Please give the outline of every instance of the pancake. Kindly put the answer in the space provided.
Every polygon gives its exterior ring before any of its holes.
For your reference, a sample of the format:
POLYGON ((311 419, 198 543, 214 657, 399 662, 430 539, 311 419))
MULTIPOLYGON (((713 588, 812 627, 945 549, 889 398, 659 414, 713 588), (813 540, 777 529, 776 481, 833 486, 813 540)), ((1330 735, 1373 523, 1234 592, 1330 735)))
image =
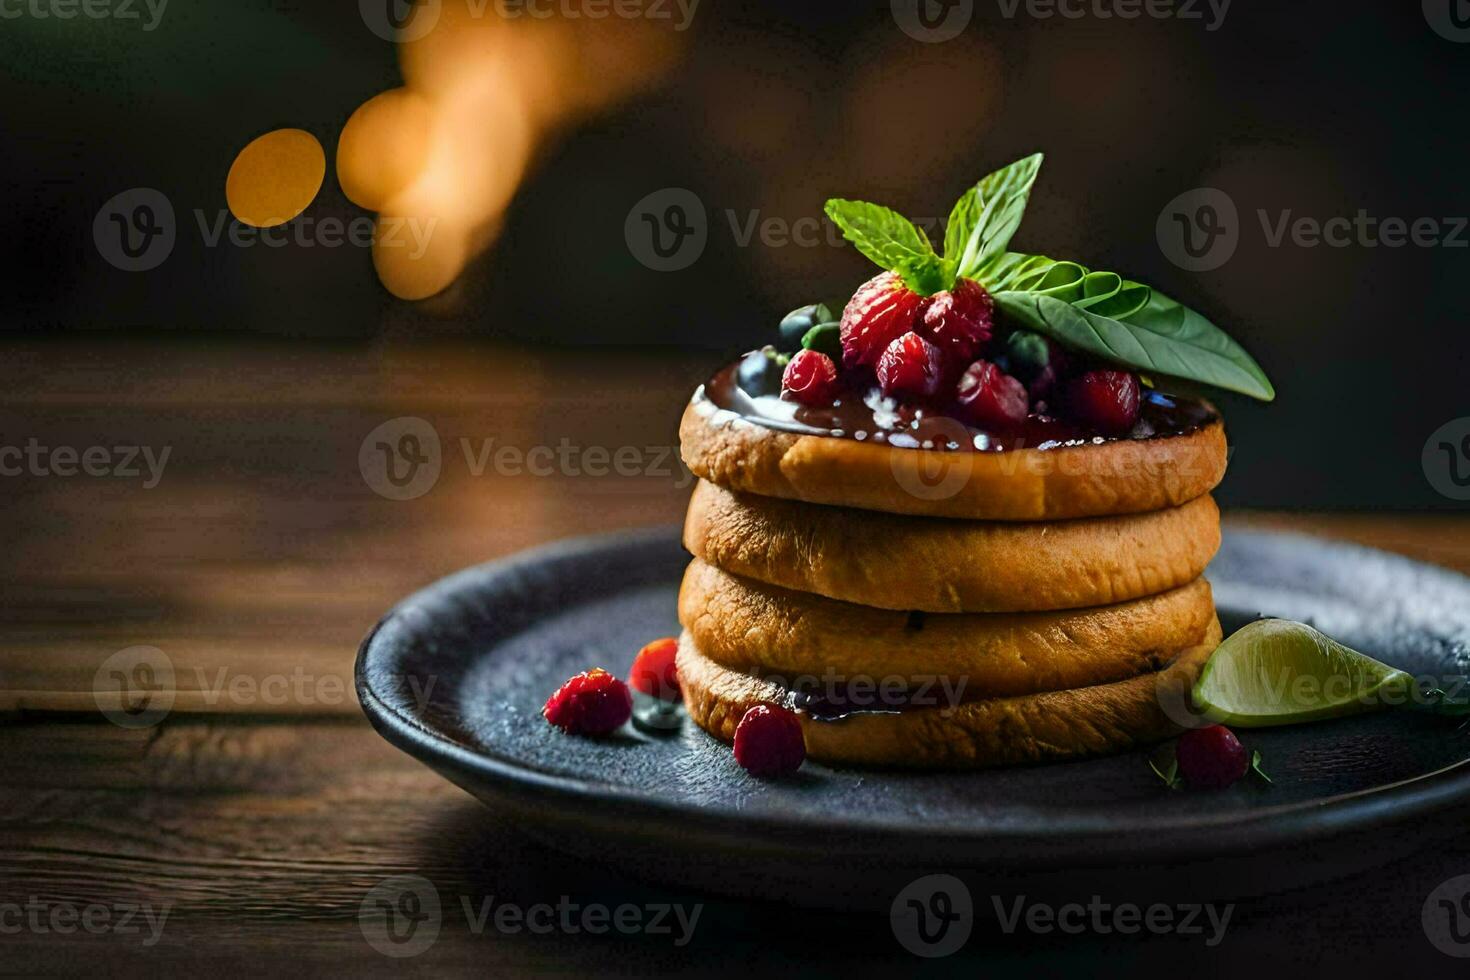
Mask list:
POLYGON ((1167 591, 1197 579, 1220 546, 1219 511, 1208 494, 1164 511, 1048 523, 982 522, 899 516, 734 493, 701 480, 694 489, 685 524, 684 544, 695 556, 730 573, 769 584, 881 609, 951 613, 1044 611, 1106 605, 1167 591))
MULTIPOLYGON (((1055 520, 1155 511, 1183 504, 1209 492, 1223 479, 1227 460, 1226 438, 1219 418, 1187 433, 1044 448, 1017 448, 989 452, 904 448, 853 439, 779 430, 718 408, 700 388, 685 411, 680 425, 681 457, 695 476, 729 489, 772 497, 900 514, 993 521, 1055 520)), ((971 438, 956 422, 956 438, 971 438)))
MULTIPOLYGON (((1171 718, 1165 707, 1184 698, 1222 636, 1218 622, 1212 622, 1202 643, 1182 650, 1165 670, 1102 685, 1012 697, 967 702, 954 707, 921 707, 895 711, 858 713, 828 721, 799 710, 808 757, 831 764, 929 768, 972 769, 1109 754, 1170 737, 1182 730, 1171 718)), ((757 703, 791 703, 791 692, 775 684, 719 665, 702 655, 686 631, 680 642, 678 669, 687 710, 694 721, 717 738, 729 742, 746 710, 757 703)))
POLYGON ((1198 643, 1216 617, 1209 584, 1202 578, 1159 595, 1108 606, 1071 611, 1010 614, 919 614, 873 609, 738 578, 696 559, 688 568, 679 596, 679 619, 697 648, 712 662, 737 671, 784 678, 790 687, 799 679, 881 679, 953 678, 967 698, 1009 696, 1100 684, 1159 669, 1182 648, 1198 643))

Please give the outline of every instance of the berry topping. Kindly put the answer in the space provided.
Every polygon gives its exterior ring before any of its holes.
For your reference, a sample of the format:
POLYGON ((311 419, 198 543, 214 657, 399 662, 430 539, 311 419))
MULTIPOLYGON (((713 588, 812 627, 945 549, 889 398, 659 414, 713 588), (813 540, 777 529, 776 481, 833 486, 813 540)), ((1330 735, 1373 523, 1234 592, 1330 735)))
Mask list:
POLYGON ((912 331, 894 339, 877 362, 877 376, 880 388, 886 396, 897 398, 929 399, 939 392, 944 379, 944 356, 939 347, 912 331))
POLYGON ((798 718, 792 711, 772 705, 758 704, 748 709, 737 727, 734 738, 734 754, 737 762, 755 776, 779 776, 793 772, 801 766, 806 754, 801 726, 798 718))
POLYGON ((543 709, 543 716, 553 725, 571 734, 606 735, 621 727, 631 717, 632 699, 626 684, 605 670, 598 668, 573 676, 548 699, 543 709))
POLYGON ((763 349, 751 352, 742 359, 737 374, 737 382, 740 388, 753 397, 778 394, 781 388, 782 366, 778 361, 774 348, 768 346, 763 349))
POLYGON ((676 640, 670 636, 652 641, 642 648, 636 658, 630 671, 629 683, 634 690, 666 700, 678 700, 681 696, 675 661, 678 645, 676 640))
POLYGON ((1029 408, 1027 390, 1017 379, 1005 373, 995 364, 979 359, 971 365, 960 378, 956 391, 956 405, 961 418, 974 426, 991 431, 1002 431, 1016 427, 1026 420, 1029 408))
POLYGON ((1206 788, 1222 788, 1230 785, 1245 775, 1249 766, 1246 750, 1232 731, 1221 724, 1187 731, 1179 738, 1176 748, 1176 759, 1180 773, 1190 785, 1206 788))
POLYGON ((1026 385, 1032 400, 1044 398, 1049 394, 1057 382, 1066 372, 1066 361, 1063 349, 1050 339, 1031 331, 1017 330, 1007 339, 1004 355, 1007 370, 1026 385))
POLYGON ((836 397, 839 390, 837 369, 831 358, 815 350, 802 350, 792 357, 785 370, 781 383, 785 393, 801 404, 812 406, 830 405, 836 397))
POLYGON ((992 334, 994 304, 990 294, 978 283, 969 279, 959 278, 951 289, 934 294, 922 317, 922 334, 940 346, 956 363, 969 363, 979 355, 992 334))
POLYGON ((883 272, 859 288, 844 310, 840 324, 843 366, 847 368, 873 367, 895 339, 915 329, 928 302, 926 298, 911 290, 896 272, 883 272))
POLYGON ((825 304, 818 303, 799 308, 786 315, 780 322, 779 330, 780 350, 793 352, 801 348, 803 339, 812 328, 823 323, 834 322, 836 318, 825 304))
POLYGON ((1094 369, 1086 372, 1071 380, 1066 387, 1066 406, 1068 414, 1073 420, 1097 432, 1108 435, 1124 435, 1132 429, 1139 416, 1141 393, 1138 377, 1131 372, 1114 369, 1094 369))

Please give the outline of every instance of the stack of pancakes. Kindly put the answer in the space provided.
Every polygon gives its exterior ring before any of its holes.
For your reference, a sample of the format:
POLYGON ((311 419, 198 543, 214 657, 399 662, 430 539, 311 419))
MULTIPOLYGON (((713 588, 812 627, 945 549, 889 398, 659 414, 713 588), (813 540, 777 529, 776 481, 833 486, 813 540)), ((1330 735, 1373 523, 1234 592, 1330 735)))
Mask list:
POLYGON ((683 542, 694 556, 681 587, 679 673, 688 712, 703 729, 728 742, 748 707, 774 702, 799 712, 809 757, 832 763, 967 768, 1101 754, 1164 738, 1180 730, 1172 716, 1221 636, 1209 585, 1200 575, 1220 544, 1219 513, 1209 492, 1224 475, 1227 447, 1218 414, 1189 432, 1001 452, 914 448, 768 427, 714 404, 700 388, 680 424, 683 459, 699 479, 688 510, 683 542))

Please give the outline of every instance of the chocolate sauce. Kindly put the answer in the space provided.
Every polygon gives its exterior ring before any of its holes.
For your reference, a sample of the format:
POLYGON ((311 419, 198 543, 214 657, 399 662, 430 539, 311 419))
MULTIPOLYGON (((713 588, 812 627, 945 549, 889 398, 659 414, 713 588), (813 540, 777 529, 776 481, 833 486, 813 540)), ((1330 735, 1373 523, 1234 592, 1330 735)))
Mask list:
POLYGON ((1219 415, 1209 403, 1144 389, 1138 420, 1132 430, 1124 436, 1100 436, 1066 421, 1033 412, 1017 430, 1004 433, 990 432, 970 426, 944 414, 884 398, 877 389, 850 389, 831 407, 810 407, 772 395, 752 396, 738 386, 738 362, 721 370, 695 393, 695 400, 775 430, 889 444, 897 447, 957 451, 995 452, 1023 448, 1048 449, 1128 439, 1141 440, 1190 434, 1218 421, 1219 415))

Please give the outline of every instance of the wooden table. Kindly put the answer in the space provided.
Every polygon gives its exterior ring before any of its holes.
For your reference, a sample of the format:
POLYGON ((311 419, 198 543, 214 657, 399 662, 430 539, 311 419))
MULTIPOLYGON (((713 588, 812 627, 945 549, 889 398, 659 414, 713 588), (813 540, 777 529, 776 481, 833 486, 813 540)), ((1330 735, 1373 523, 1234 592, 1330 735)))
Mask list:
MULTIPOLYGON (((0 586, 0 973, 134 975, 243 964, 296 974, 746 973, 803 963, 802 972, 826 976, 885 964, 907 971, 915 961, 894 942, 883 918, 811 912, 678 893, 563 858, 518 838, 471 798, 380 740, 361 717, 350 688, 355 646, 378 615, 402 595, 458 568, 563 536, 679 520, 688 486, 673 450, 678 409, 708 360, 621 354, 570 355, 460 346, 353 349, 135 343, 9 343, 0 349, 0 446, 36 447, 21 474, 1 476, 6 516, 0 586), (705 903, 693 941, 678 947, 669 937, 477 931, 472 910, 492 895, 497 903, 705 903), (423 955, 391 960, 366 943, 358 919, 365 893, 387 876, 425 876, 446 902, 442 934, 423 955), (97 712, 93 677, 110 655, 138 645, 162 649, 175 668, 176 707, 160 724, 137 730, 110 723, 97 712), (431 491, 413 500, 389 500, 370 487, 358 465, 363 438, 384 421, 421 416, 441 437, 442 473, 431 491), (160 478, 116 472, 133 446, 169 453, 160 478), (545 458, 525 455, 539 445, 559 454, 544 476, 526 471, 545 458), (158 934, 140 911, 120 926, 128 907, 167 915, 158 934), (596 475, 623 448, 623 474, 596 475), (88 447, 95 472, 80 472, 88 447)), ((1470 870, 1470 833, 1439 844, 1419 863, 1242 906, 1210 966, 1255 968, 1261 959, 1311 965, 1388 955, 1397 967, 1452 963, 1429 947, 1418 924, 1423 898, 1438 881, 1470 870)), ((1038 949, 1060 968, 1095 970, 1100 960, 1157 967, 1192 961, 1200 944, 1180 939, 1008 937, 995 932, 943 964, 956 971, 1033 969, 1038 949)), ((1470 572, 1470 523, 1450 516, 1260 514, 1233 519, 1361 541, 1470 572)))

